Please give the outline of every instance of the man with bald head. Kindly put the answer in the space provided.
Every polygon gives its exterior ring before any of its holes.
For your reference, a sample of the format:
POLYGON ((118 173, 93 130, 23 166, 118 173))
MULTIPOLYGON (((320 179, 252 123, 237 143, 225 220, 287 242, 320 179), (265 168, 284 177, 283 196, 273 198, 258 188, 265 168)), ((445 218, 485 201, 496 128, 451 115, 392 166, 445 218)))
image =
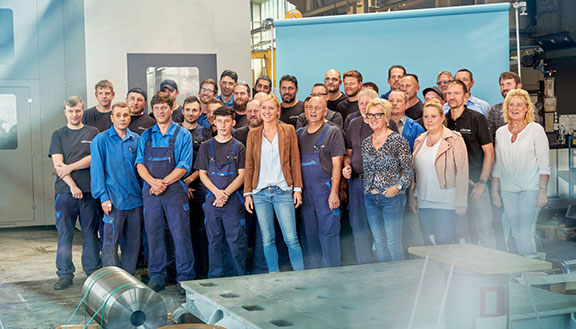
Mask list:
POLYGON ((305 111, 308 124, 297 131, 301 160, 303 183, 302 224, 304 257, 309 268, 332 267, 340 265, 340 206, 339 189, 343 156, 346 152, 342 133, 340 129, 325 122, 327 110, 327 103, 324 98, 315 96, 311 98, 305 111))
POLYGON ((331 69, 325 73, 324 84, 326 86, 328 93, 327 108, 333 111, 337 111, 337 107, 339 103, 347 99, 347 95, 341 92, 340 87, 342 83, 341 76, 339 71, 335 69, 331 69))
POLYGON ((407 107, 405 111, 406 116, 414 120, 418 120, 422 117, 424 104, 418 99, 417 95, 420 88, 418 79, 417 75, 413 74, 405 74, 400 81, 400 90, 408 95, 407 107))
POLYGON ((246 104, 246 120, 247 124, 237 129, 232 129, 232 136, 241 142, 245 145, 247 140, 247 136, 250 130, 258 127, 262 125, 262 119, 260 115, 260 101, 255 99, 246 104))
POLYGON ((390 121, 394 121, 401 135, 408 140, 411 150, 412 150, 416 137, 420 134, 425 131, 423 127, 414 120, 408 116, 407 110, 409 102, 409 96, 404 92, 400 90, 393 90, 389 95, 388 99, 392 106, 390 121))

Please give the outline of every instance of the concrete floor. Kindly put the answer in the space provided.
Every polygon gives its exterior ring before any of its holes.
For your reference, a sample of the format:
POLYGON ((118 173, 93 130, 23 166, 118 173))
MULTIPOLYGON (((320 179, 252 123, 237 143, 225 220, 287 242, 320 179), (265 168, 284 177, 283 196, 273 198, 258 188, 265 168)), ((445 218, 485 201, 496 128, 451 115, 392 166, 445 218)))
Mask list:
MULTIPOLYGON (((53 227, 40 228, 0 229, 0 319, 6 329, 52 329, 67 323, 82 298, 82 286, 86 278, 82 270, 80 261, 81 253, 81 237, 79 231, 75 236, 73 250, 73 259, 77 270, 72 287, 59 291, 53 290, 53 285, 57 280, 55 263, 57 239, 57 230, 53 227)), ((159 294, 165 299, 169 314, 185 301, 184 297, 179 295, 175 286, 169 286, 159 294)), ((83 312, 77 319, 83 322, 83 312)))

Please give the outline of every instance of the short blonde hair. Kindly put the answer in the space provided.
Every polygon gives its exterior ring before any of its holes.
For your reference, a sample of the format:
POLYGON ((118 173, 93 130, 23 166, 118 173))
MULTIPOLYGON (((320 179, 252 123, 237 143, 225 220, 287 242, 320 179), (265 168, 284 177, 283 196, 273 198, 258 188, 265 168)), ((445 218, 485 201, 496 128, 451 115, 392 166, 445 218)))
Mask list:
POLYGON ((266 102, 271 100, 276 106, 278 110, 278 118, 280 117, 281 111, 281 104, 277 97, 273 95, 270 94, 265 96, 260 99, 260 106, 261 106, 266 102))
POLYGON ((384 99, 377 98, 375 99, 370 100, 366 107, 366 111, 368 114, 369 109, 373 107, 376 107, 382 110, 383 110, 384 116, 389 117, 391 113, 392 109, 392 106, 390 102, 384 99))
POLYGON ((513 89, 508 92, 503 104, 502 112, 502 116, 505 122, 509 124, 512 123, 508 111, 508 105, 511 101, 513 97, 521 98, 528 108, 526 113, 524 122, 528 124, 535 121, 534 106, 532 102, 528 92, 522 89, 513 89))

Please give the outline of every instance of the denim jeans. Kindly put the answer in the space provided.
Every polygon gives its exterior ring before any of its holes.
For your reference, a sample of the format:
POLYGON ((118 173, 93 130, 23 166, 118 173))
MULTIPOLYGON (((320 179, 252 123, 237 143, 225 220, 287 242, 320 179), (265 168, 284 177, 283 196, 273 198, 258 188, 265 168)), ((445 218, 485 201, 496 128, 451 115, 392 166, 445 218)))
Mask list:
MULTIPOLYGON (((467 215, 460 217, 457 226, 457 235, 461 238, 465 239, 468 243, 472 242, 481 246, 489 248, 496 249, 497 245, 493 228, 492 227, 492 210, 491 201, 489 195, 489 188, 486 186, 479 200, 474 204, 469 197, 468 202, 467 215)), ((470 192, 472 188, 470 185, 470 192)))
POLYGON ((402 236, 403 216, 406 198, 405 194, 399 194, 390 198, 386 197, 382 194, 375 194, 365 193, 364 198, 366 207, 367 217, 374 240, 378 262, 397 261, 404 259, 404 255, 402 241, 402 236))
POLYGON ((424 233, 424 237, 428 245, 431 244, 429 237, 434 234, 434 240, 437 245, 450 244, 455 244, 455 239, 457 222, 457 218, 455 210, 443 209, 419 208, 419 213, 420 219, 424 233))
POLYGON ((288 249, 291 264, 294 270, 304 270, 302 250, 298 240, 292 191, 285 191, 275 186, 265 188, 252 196, 259 224, 261 229, 262 235, 264 253, 269 273, 279 272, 278 255, 275 242, 274 213, 276 213, 283 237, 288 249))
POLYGON ((516 245, 519 254, 523 255, 532 254, 537 252, 534 237, 536 222, 541 209, 536 207, 536 202, 539 190, 528 190, 519 192, 511 192, 501 191, 501 196, 505 214, 510 225, 512 237, 516 245))

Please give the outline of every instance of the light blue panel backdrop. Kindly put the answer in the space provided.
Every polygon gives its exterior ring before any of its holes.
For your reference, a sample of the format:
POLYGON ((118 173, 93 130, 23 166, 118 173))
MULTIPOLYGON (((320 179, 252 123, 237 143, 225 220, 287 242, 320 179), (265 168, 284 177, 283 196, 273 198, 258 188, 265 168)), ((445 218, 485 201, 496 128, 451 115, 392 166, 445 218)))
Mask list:
POLYGON ((471 93, 491 104, 502 102, 498 81, 499 73, 509 71, 509 3, 496 4, 352 15, 275 21, 277 45, 277 79, 286 74, 296 75, 299 82, 298 98, 303 100, 315 82, 323 82, 324 73, 333 67, 343 72, 352 69, 360 71, 364 78, 364 82, 371 81, 379 85, 381 94, 388 90, 387 69, 394 64, 404 65, 408 72, 419 75, 421 89, 419 95, 424 88, 435 84, 437 73, 446 70, 454 73, 461 68, 467 68, 473 72, 475 83, 471 93))

